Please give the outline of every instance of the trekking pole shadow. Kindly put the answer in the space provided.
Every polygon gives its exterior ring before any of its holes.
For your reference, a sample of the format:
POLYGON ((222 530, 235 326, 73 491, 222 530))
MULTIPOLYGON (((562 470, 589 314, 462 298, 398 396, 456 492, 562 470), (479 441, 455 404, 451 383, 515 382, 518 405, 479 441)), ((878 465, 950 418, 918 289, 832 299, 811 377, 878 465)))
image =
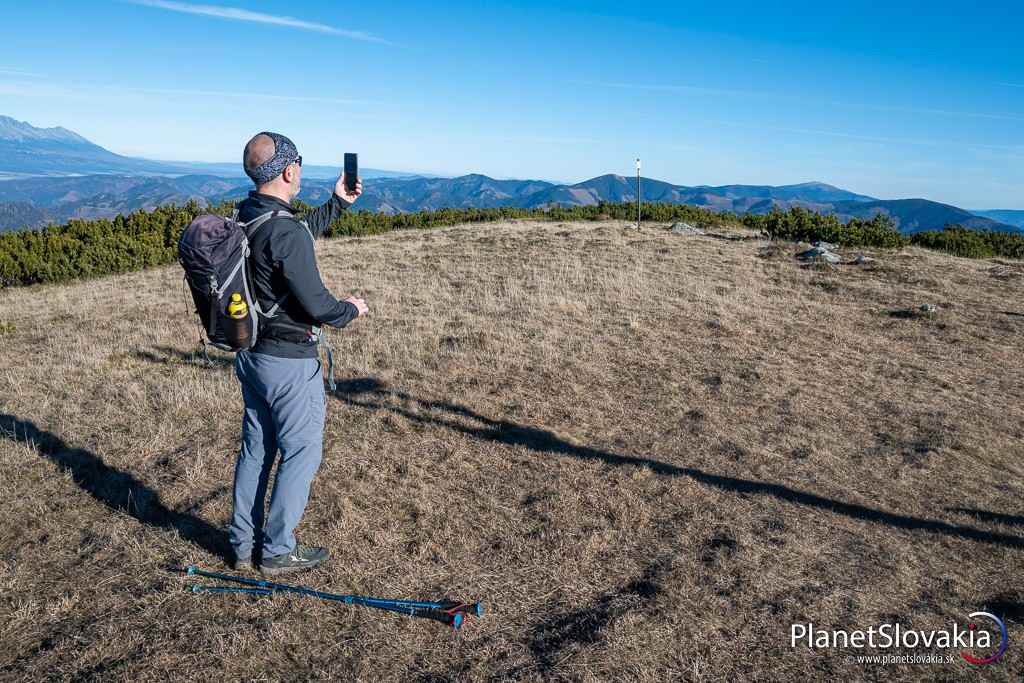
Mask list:
POLYGON ((41 429, 32 422, 0 412, 0 436, 14 442, 33 445, 42 456, 54 463, 63 471, 70 473, 74 482, 96 500, 112 510, 125 512, 143 524, 158 528, 174 529, 185 539, 199 546, 209 553, 222 559, 227 558, 227 539, 226 532, 203 520, 188 513, 172 510, 162 503, 158 492, 144 484, 131 474, 107 465, 100 456, 88 450, 71 446, 55 434, 41 429))
POLYGON ((170 347, 155 347, 151 350, 142 350, 134 352, 137 358, 156 364, 182 364, 199 365, 205 367, 233 367, 233 359, 219 355, 211 355, 208 363, 203 357, 199 350, 189 352, 170 347))
POLYGON ((615 466, 643 466, 662 476, 684 477, 727 492, 771 497, 788 503, 825 511, 833 514, 903 530, 924 532, 1012 548, 1024 548, 1024 537, 990 531, 943 521, 889 512, 829 498, 784 485, 710 473, 696 468, 679 466, 644 457, 617 454, 610 451, 572 444, 549 431, 508 421, 488 418, 467 407, 446 401, 425 401, 398 390, 390 389, 376 378, 359 378, 338 383, 334 396, 350 406, 376 410, 387 410, 417 422, 445 427, 483 440, 526 447, 537 452, 589 460, 599 460, 615 466), (357 399, 361 394, 382 399, 393 397, 427 410, 440 410, 481 423, 484 427, 473 427, 456 420, 427 415, 379 401, 357 399))

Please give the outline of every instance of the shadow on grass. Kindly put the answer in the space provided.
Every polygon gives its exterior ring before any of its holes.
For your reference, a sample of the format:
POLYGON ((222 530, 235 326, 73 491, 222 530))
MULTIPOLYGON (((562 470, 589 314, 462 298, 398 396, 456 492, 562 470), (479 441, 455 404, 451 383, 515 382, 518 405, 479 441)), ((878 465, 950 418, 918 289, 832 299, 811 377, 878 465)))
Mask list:
POLYGON ((528 633, 530 649, 534 660, 543 671, 548 671, 556 667, 559 656, 567 648, 580 645, 584 646, 596 643, 602 639, 604 628, 627 613, 651 606, 663 589, 660 576, 667 567, 664 562, 655 562, 646 566, 641 574, 619 589, 604 593, 585 605, 554 615, 553 620, 542 619, 535 623, 528 633))
POLYGON ((112 510, 125 512, 144 524, 159 528, 174 529, 185 539, 199 546, 211 554, 223 559, 227 557, 227 536, 226 532, 187 512, 174 511, 163 504, 158 493, 130 474, 105 464, 100 456, 88 450, 71 446, 57 435, 39 428, 34 423, 0 412, 0 437, 19 443, 32 444, 41 455, 54 463, 63 471, 70 473, 75 483, 96 500, 112 510))
POLYGON ((627 455, 569 443, 549 431, 508 421, 488 418, 464 406, 446 401, 425 401, 398 390, 392 389, 374 378, 359 378, 339 382, 334 396, 350 406, 376 410, 387 410, 421 423, 442 426, 483 440, 527 447, 536 452, 604 462, 611 465, 645 467, 662 476, 684 477, 727 492, 772 497, 782 501, 847 517, 910 531, 921 531, 939 535, 1014 548, 1024 548, 1024 537, 990 531, 936 520, 889 512, 829 498, 783 485, 710 473, 696 468, 678 466, 647 458, 627 455), (446 417, 426 415, 372 399, 386 399, 391 397, 416 405, 419 410, 437 411, 474 420, 484 426, 470 426, 446 417))
POLYGON ((916 309, 901 309, 899 310, 892 310, 888 312, 889 317, 900 319, 920 319, 929 317, 928 314, 916 309))
POLYGON ((187 352, 169 347, 156 347, 152 350, 137 351, 135 355, 140 359, 156 364, 192 364, 204 367, 233 367, 234 361, 233 357, 211 354, 208 363, 199 350, 192 352, 187 352))
POLYGON ((1020 625, 1024 625, 1024 603, 1021 602, 1019 595, 1009 594, 1001 594, 989 600, 984 602, 983 607, 988 611, 1001 617, 1004 621, 1008 620, 1020 625))
POLYGON ((1000 523, 1012 526, 1024 526, 1024 516, 1018 515, 1011 515, 970 508, 953 507, 944 509, 948 512, 958 513, 970 516, 982 521, 1000 523))

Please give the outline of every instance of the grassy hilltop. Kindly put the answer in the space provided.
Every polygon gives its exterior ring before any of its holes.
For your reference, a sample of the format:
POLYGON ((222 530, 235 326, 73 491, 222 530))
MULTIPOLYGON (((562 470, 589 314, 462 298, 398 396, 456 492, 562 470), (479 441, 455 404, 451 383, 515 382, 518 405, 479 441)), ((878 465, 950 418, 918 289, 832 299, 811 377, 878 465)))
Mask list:
MULTIPOLYGON (((234 679, 691 681, 979 678, 966 664, 873 667, 848 663, 844 653, 788 647, 792 622, 858 629, 896 619, 917 629, 942 628, 983 607, 1010 616, 1011 642, 1023 623, 1024 386, 1020 377, 1024 276, 1020 262, 964 259, 920 248, 843 250, 877 257, 872 265, 800 268, 791 243, 723 239, 674 235, 662 224, 630 232, 622 221, 524 221, 329 240, 318 245, 322 274, 335 293, 365 295, 372 313, 334 335, 340 391, 329 400, 324 457, 298 537, 332 548, 332 562, 293 581, 329 590, 402 598, 479 598, 488 611, 456 634, 433 622, 288 596, 194 595, 174 568, 192 563, 221 570, 242 407, 229 356, 220 355, 212 369, 193 362, 197 328, 182 296, 180 268, 173 265, 82 282, 0 290, 0 600, 0 677, 5 679, 230 680, 234 679), (933 316, 914 313, 925 302, 939 306, 933 316)), ((1013 641, 1004 661, 983 671, 987 680, 1019 680, 1024 654, 1013 641)))

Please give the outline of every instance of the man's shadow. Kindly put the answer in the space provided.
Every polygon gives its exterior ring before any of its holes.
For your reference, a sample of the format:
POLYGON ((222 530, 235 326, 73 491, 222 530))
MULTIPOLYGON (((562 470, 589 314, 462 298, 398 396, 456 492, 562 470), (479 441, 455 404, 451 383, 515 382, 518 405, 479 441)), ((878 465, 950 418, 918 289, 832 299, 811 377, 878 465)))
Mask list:
POLYGON ((979 520, 988 522, 999 523, 1010 526, 1024 526, 1024 516, 1020 515, 1011 515, 973 508, 955 507, 944 508, 948 512, 958 513, 973 517, 979 520))
MULTIPOLYGON (((1014 548, 1024 547, 1024 538, 941 521, 894 513, 828 498, 782 485, 708 473, 696 468, 678 466, 643 457, 624 455, 567 442, 549 431, 508 421, 491 419, 461 405, 446 401, 425 401, 391 388, 374 378, 360 378, 339 382, 334 396, 352 407, 374 410, 387 410, 418 422, 440 426, 484 440, 526 447, 536 452, 604 462, 615 466, 643 466, 662 476, 685 477, 728 492, 772 497, 786 502, 899 529, 925 532, 1014 548), (414 405, 420 410, 439 411, 477 422, 482 426, 471 426, 452 418, 426 415, 386 403, 389 396, 414 405)), ((163 504, 158 493, 129 473, 109 466, 96 453, 69 445, 58 436, 16 416, 0 413, 0 436, 15 442, 34 445, 40 454, 71 475, 77 485, 111 510, 123 511, 145 524, 159 528, 174 529, 184 538, 220 558, 228 557, 226 532, 191 513, 195 505, 183 512, 172 510, 163 504)))
POLYGON ((227 557, 227 532, 189 513, 196 505, 183 512, 172 510, 161 501, 159 493, 140 481, 131 474, 107 465, 100 456, 86 449, 73 447, 54 434, 39 428, 33 423, 8 414, 0 413, 0 437, 34 446, 41 455, 57 465, 62 471, 70 473, 74 482, 96 500, 112 510, 125 512, 144 524, 158 528, 174 529, 185 539, 199 546, 209 553, 222 559, 227 557))
POLYGON ((539 453, 602 461, 615 466, 643 466, 662 476, 684 477, 727 492, 771 497, 785 502, 898 529, 924 532, 1013 548, 1024 548, 1024 537, 931 519, 895 513, 829 498, 783 485, 710 473, 691 467, 683 467, 647 458, 620 454, 567 442, 549 431, 512 422, 488 418, 464 406, 446 401, 424 401, 401 391, 391 389, 375 378, 360 378, 337 383, 336 397, 350 406, 374 410, 387 410, 417 422, 445 427, 484 440, 523 446, 539 453), (419 411, 440 411, 475 421, 483 426, 470 426, 458 420, 421 414, 419 411), (414 411, 386 403, 389 397, 414 405, 419 409, 414 411))

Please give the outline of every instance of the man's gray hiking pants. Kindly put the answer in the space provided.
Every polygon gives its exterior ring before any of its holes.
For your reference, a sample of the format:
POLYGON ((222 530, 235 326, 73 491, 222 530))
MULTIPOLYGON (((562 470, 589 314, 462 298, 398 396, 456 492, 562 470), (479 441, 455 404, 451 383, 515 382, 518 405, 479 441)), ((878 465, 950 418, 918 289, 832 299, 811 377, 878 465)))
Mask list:
POLYGON ((321 363, 318 359, 291 359, 243 351, 236 354, 235 371, 241 385, 245 408, 242 431, 242 443, 235 470, 233 516, 229 531, 230 540, 238 558, 250 557, 263 529, 263 559, 294 551, 296 544, 294 530, 301 518, 308 500, 311 481, 321 463, 326 399, 321 363), (270 473, 279 451, 280 459, 264 525, 264 505, 270 473))

